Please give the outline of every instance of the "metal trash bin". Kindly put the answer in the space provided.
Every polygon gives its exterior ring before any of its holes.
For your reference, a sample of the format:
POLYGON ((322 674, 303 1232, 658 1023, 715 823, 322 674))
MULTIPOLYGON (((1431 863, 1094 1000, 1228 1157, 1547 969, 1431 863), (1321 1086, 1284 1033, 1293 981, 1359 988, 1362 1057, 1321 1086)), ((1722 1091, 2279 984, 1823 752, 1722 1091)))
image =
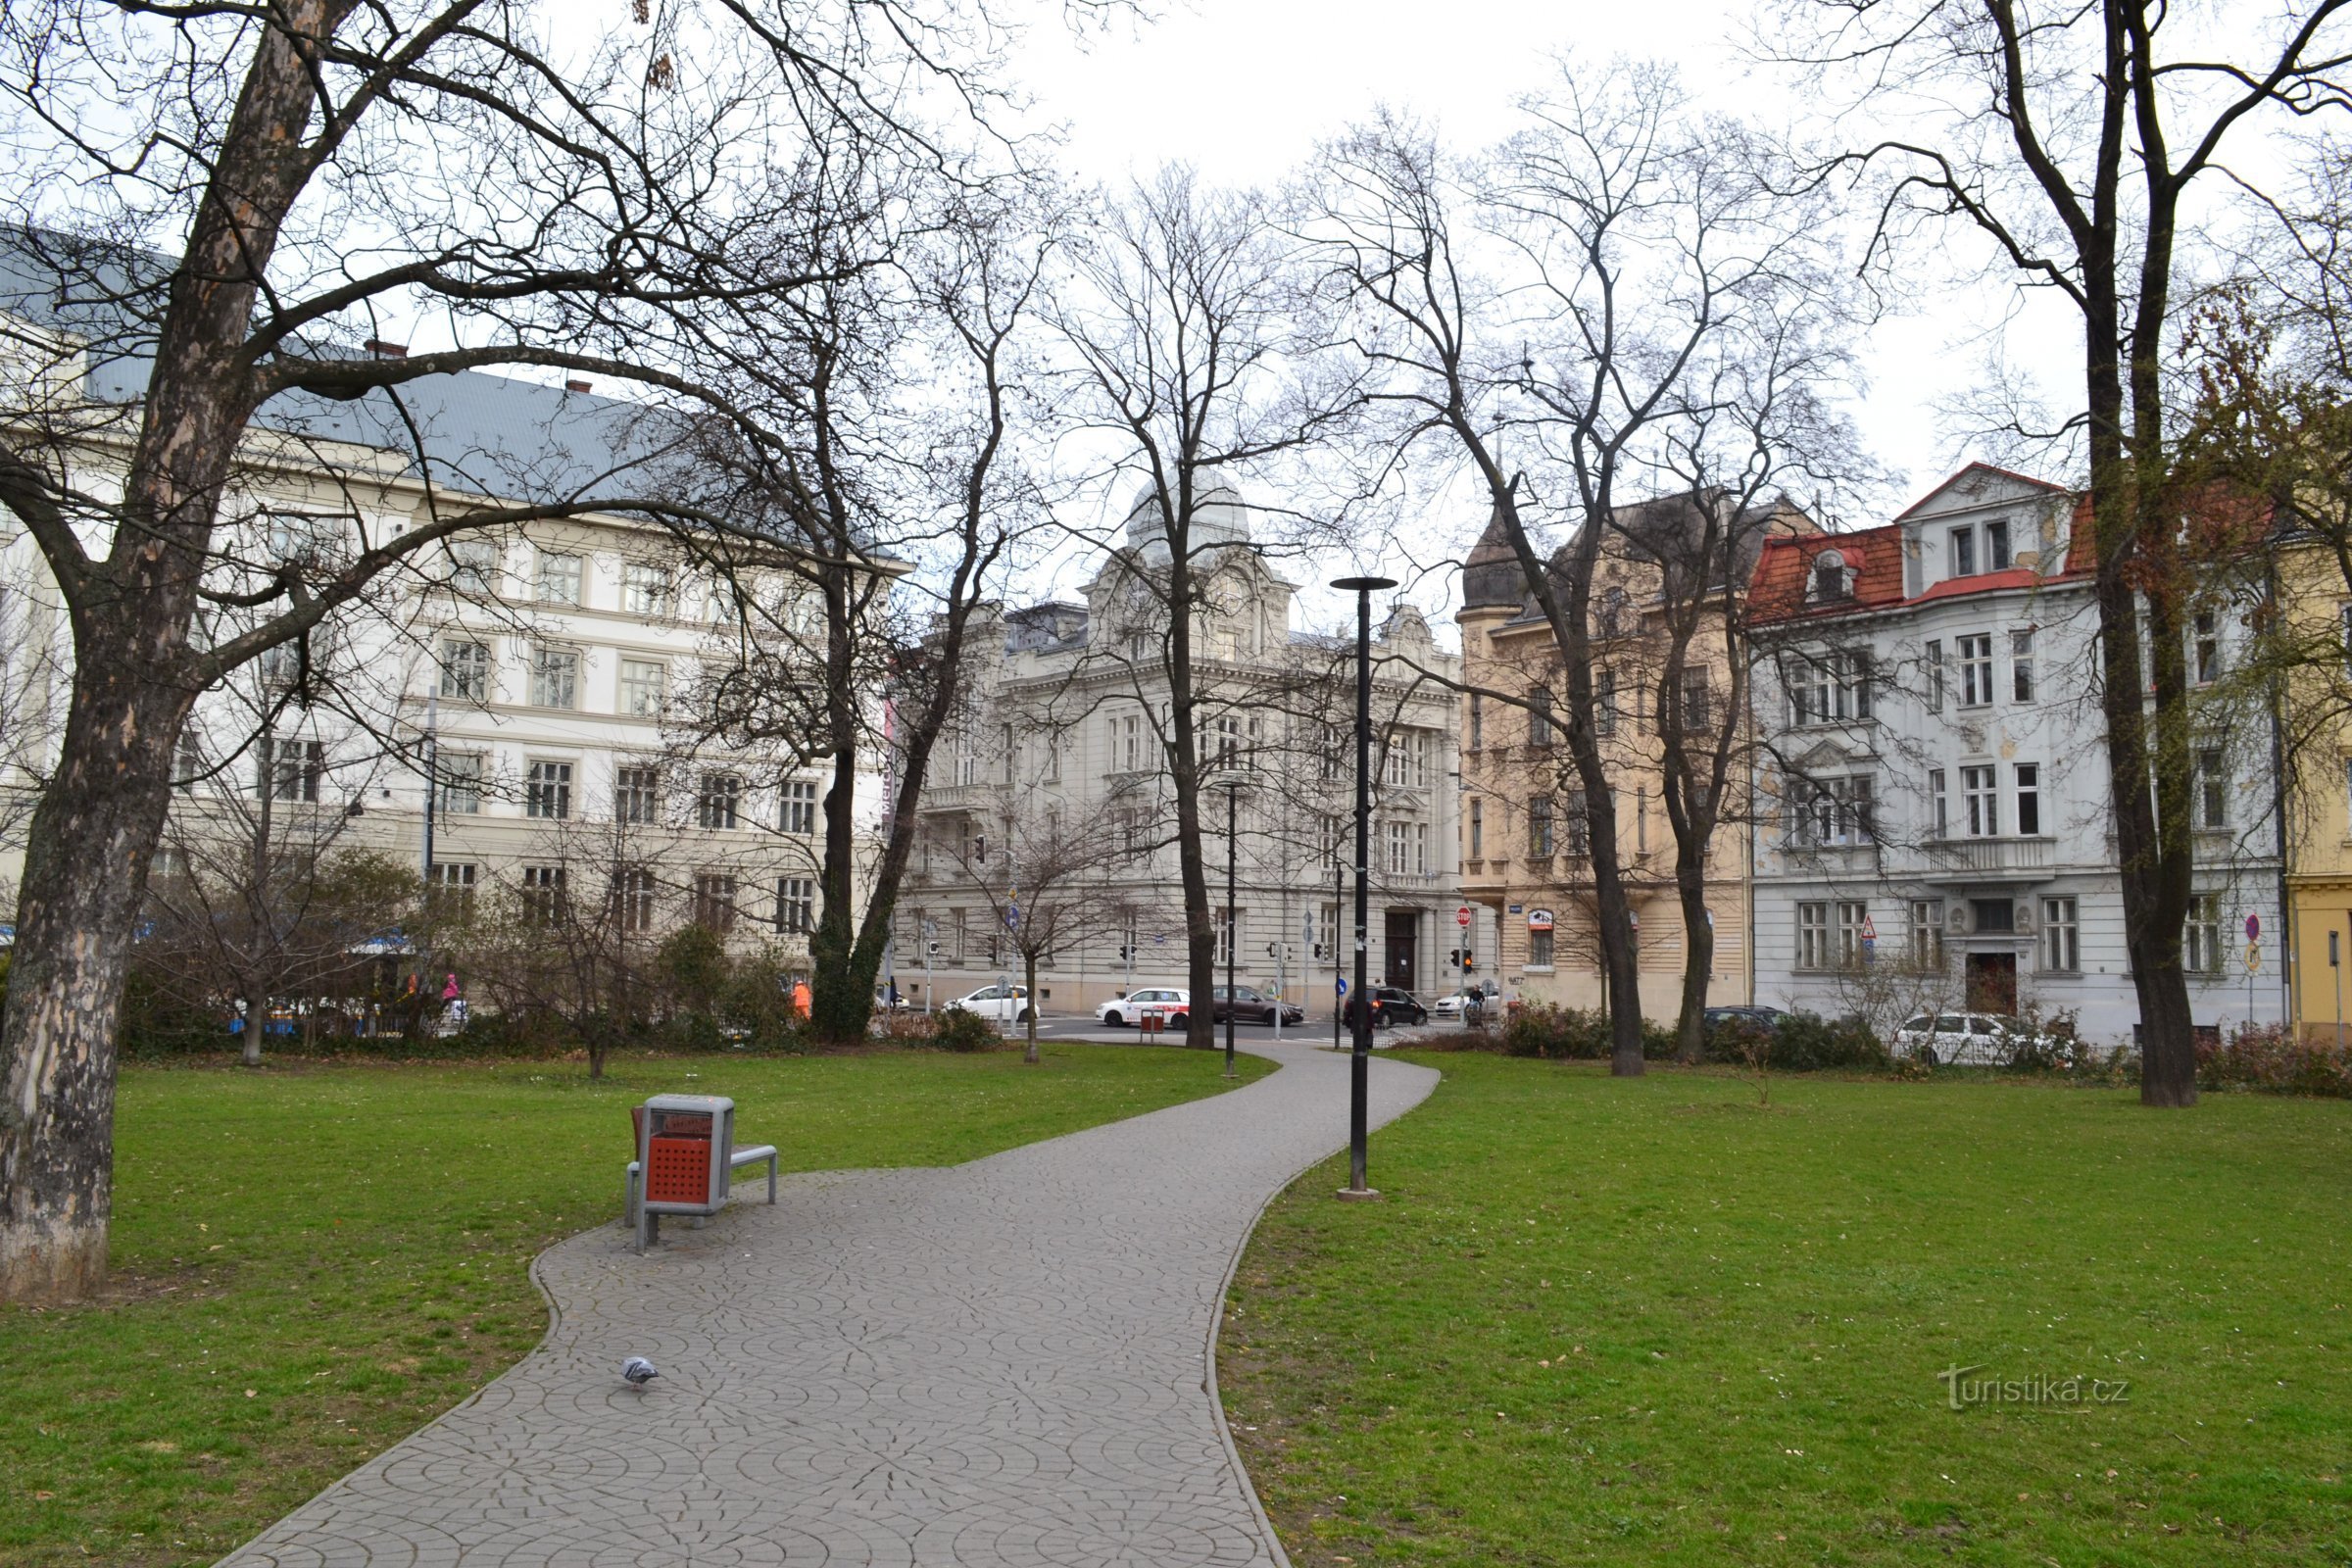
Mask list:
POLYGON ((639 1120, 638 1165, 640 1188, 636 1243, 639 1252, 658 1240, 660 1218, 663 1213, 702 1217, 716 1213, 727 1204, 731 1181, 735 1102, 722 1096, 660 1095, 645 1101, 639 1120))

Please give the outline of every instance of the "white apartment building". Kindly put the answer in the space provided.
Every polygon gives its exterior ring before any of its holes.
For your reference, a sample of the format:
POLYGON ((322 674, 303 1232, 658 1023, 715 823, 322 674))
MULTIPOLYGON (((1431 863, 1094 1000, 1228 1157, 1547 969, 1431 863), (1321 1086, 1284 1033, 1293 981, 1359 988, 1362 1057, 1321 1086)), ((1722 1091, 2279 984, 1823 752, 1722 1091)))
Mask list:
MULTIPOLYGON (((1882 528, 1770 541, 1751 586, 1760 760, 1754 895, 1756 1000, 1829 1015, 1971 1009, 2036 1014, 2101 1046, 2132 1042, 2138 1015, 2126 951, 2097 678, 2097 613, 2074 496, 2056 485, 1973 464, 1882 528)), ((2282 1017, 2277 979, 2244 963, 2248 917, 2277 932, 2279 870, 2268 713, 2201 713, 2192 803, 2199 870, 2184 949, 2196 1023, 2209 1028, 2282 1017)), ((2246 632, 2242 605, 2217 604, 2197 616, 2191 673, 2212 684, 2246 632)))
MULTIPOLYGON (((921 804, 926 829, 897 909, 898 984, 911 998, 949 999, 1022 971, 976 878, 1019 884, 1020 866, 983 847, 1018 841, 1052 822, 1061 838, 1107 827, 1108 849, 1095 872, 1119 913, 1089 940, 1053 953, 1039 975, 1044 1011, 1080 1011, 1136 987, 1189 983, 1171 777, 1162 751, 1167 703, 1161 601, 1137 587, 1137 574, 1166 571, 1169 548, 1155 514, 1137 509, 1120 545, 1075 601, 1005 611, 971 656, 972 719, 935 757, 921 804)), ((1205 498, 1195 525, 1194 568, 1210 585, 1192 646, 1203 710, 1202 752, 1248 782, 1234 805, 1237 894, 1226 907, 1227 799, 1213 788, 1200 805, 1209 891, 1224 945, 1238 941, 1236 982, 1298 1001, 1327 1023, 1338 974, 1351 969, 1352 882, 1335 883, 1335 868, 1353 861, 1353 641, 1305 634, 1291 627, 1295 591, 1251 545, 1249 505, 1228 489, 1205 498)), ((1418 670, 1458 675, 1458 658, 1436 649, 1423 616, 1400 604, 1376 627, 1369 972, 1382 982, 1435 992, 1458 985, 1458 779, 1453 694, 1418 670)))

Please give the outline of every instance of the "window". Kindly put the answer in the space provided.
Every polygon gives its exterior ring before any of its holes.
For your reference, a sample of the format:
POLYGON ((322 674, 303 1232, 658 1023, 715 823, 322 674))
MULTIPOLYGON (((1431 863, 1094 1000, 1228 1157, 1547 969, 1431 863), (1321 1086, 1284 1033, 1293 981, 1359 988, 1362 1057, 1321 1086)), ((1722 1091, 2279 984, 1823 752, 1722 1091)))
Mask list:
POLYGON ((1599 621, 1599 635, 1605 638, 1614 638, 1624 635, 1627 629, 1628 595, 1622 587, 1611 586, 1603 592, 1599 621))
POLYGON ((482 643, 466 640, 452 640, 442 643, 440 695, 451 699, 480 702, 490 700, 490 650, 482 643))
POLYGON ((1977 570, 1975 542, 1975 530, 1970 527, 1952 529, 1949 538, 1950 576, 1963 577, 1975 574, 1977 570))
POLYGON ((2048 972, 2075 973, 2081 970, 2078 908, 2078 901, 2073 898, 2044 898, 2042 902, 2042 967, 2048 972))
POLYGON ((670 613, 672 595, 671 573, 667 567, 657 563, 629 562, 623 567, 622 594, 623 611, 628 613, 648 617, 665 616, 670 613))
POLYGON ((430 867, 428 890, 430 901, 440 912, 469 916, 474 906, 478 867, 474 862, 452 862, 436 861, 430 867))
POLYGON ((1322 814, 1317 817, 1318 831, 1318 851, 1321 859, 1327 863, 1341 859, 1344 841, 1344 818, 1335 814, 1322 814))
POLYGON ((1059 782, 1061 777, 1061 735, 1059 731, 1048 731, 1043 738, 1044 758, 1043 780, 1049 783, 1059 782))
POLYGON ((1838 658, 1838 717, 1866 720, 1872 716, 1872 685, 1874 674, 1874 661, 1868 650, 1847 650, 1838 658))
POLYGON ((2199 749, 2195 755, 2194 822, 2199 829, 2222 829, 2228 826, 2229 782, 2224 752, 2217 748, 2199 749))
POLYGON ((575 554, 543 551, 537 553, 533 595, 539 603, 578 606, 582 599, 582 558, 575 554))
POLYGON ((1430 829, 1428 823, 1415 823, 1414 828, 1414 858, 1413 872, 1417 875, 1429 875, 1429 839, 1430 829))
POLYGON ((1320 726, 1317 775, 1320 780, 1328 782, 1339 780, 1343 775, 1348 740, 1340 725, 1324 724, 1320 726))
POLYGON ((802 877, 779 878, 775 926, 780 933, 805 934, 814 930, 814 879, 802 877))
POLYGON ((576 707, 580 656, 574 651, 541 647, 534 650, 531 678, 531 701, 535 707, 568 710, 576 707))
POLYGON ((1321 958, 1336 959, 1340 950, 1339 923, 1339 905, 1327 903, 1320 905, 1318 927, 1320 937, 1314 956, 1321 958))
POLYGON ((1790 682, 1792 723, 1799 727, 1829 720, 1834 707, 1836 687, 1832 677, 1829 656, 1816 657, 1800 654, 1800 662, 1790 682))
POLYGON ((1482 694, 1474 692, 1469 695, 1468 723, 1468 747, 1474 751, 1483 748, 1484 710, 1482 694))
POLYGON ((1865 955, 1864 933, 1870 922, 1866 904, 1841 901, 1838 906, 1838 960, 1840 967, 1856 970, 1862 966, 1865 955))
POLYGON ((1818 970, 1830 967, 1829 905, 1825 902, 1804 901, 1797 904, 1797 944, 1796 964, 1799 969, 1818 970))
POLYGON ((1990 634, 1972 634, 1956 638, 1956 647, 1961 676, 1961 707, 1988 706, 1993 700, 1991 639, 1990 634))
POLYGON ((1990 765, 1965 766, 1960 769, 1967 834, 1972 837, 1998 836, 1998 821, 1996 768, 1990 765))
POLYGON ((1552 719, 1552 695, 1548 689, 1539 688, 1529 694, 1528 744, 1534 747, 1547 747, 1554 744, 1554 727, 1552 719))
POLYGON ((721 577, 710 582, 703 600, 704 616, 708 623, 720 626, 739 625, 746 619, 744 612, 746 598, 744 590, 732 579, 721 577))
POLYGON ((2192 670, 2196 684, 2209 685, 2219 678, 2222 666, 2217 618, 2213 612, 2208 612, 2195 614, 2192 670))
POLYGON ((1711 719, 1710 686, 1705 674, 1690 674, 1685 676, 1682 689, 1681 725, 1686 732, 1703 732, 1709 726, 1711 719))
POLYGON ((1234 945, 1236 930, 1236 911, 1230 907, 1220 906, 1216 911, 1216 962, 1221 970, 1234 956, 1234 945))
POLYGON ((1531 857, 1544 858, 1553 855, 1553 802, 1547 798, 1531 801, 1529 810, 1528 853, 1531 857))
POLYGON ((979 768, 977 751, 973 735, 967 724, 958 724, 950 734, 950 756, 951 777, 953 784, 959 787, 977 785, 979 768))
POLYGON ((706 829, 732 829, 737 827, 741 793, 741 778, 733 773, 714 772, 703 774, 698 793, 697 809, 699 825, 706 829))
POLYGON ((1004 762, 1004 783, 1009 786, 1018 783, 1019 749, 1016 742, 1013 727, 1009 722, 1000 725, 999 743, 1004 762))
POLYGON ((569 818, 573 764, 565 761, 538 760, 529 762, 526 773, 525 817, 557 820, 569 818))
POLYGON ((814 834, 816 825, 817 790, 815 781, 796 779, 785 781, 782 797, 782 831, 789 834, 804 835, 814 834))
POLYGON ((1985 552, 1985 570, 1996 571, 2009 569, 2013 564, 2009 523, 2007 519, 1992 519, 1984 525, 1985 552))
POLYGON ((1546 970, 1554 967, 1554 932, 1548 929, 1529 931, 1529 952, 1526 967, 1546 970))
POLYGON ((1987 900, 1971 900, 1973 928, 1979 933, 1993 934, 2013 932, 2015 928, 2015 905, 2007 899, 1987 900))
POLYGON ((206 771, 201 743, 193 733, 183 733, 176 743, 173 760, 172 782, 183 791, 190 788, 206 771))
POLYGON ((303 648, 299 642, 287 642, 274 645, 262 651, 256 662, 258 672, 265 686, 272 688, 288 688, 301 677, 303 665, 303 648))
POLYGON ((693 900, 693 918, 696 923, 719 935, 729 934, 734 929, 737 912, 736 905, 737 883, 734 875, 706 871, 695 876, 693 900))
POLYGON ((1945 673, 1941 639, 1928 639, 1924 645, 1924 656, 1927 710, 1932 713, 1941 713, 1945 699, 1945 673))
POLYGON ((537 924, 552 924, 565 915, 565 869, 561 865, 524 865, 521 869, 520 906, 525 921, 537 924))
POLYGON ((438 808, 443 814, 477 814, 480 810, 486 760, 481 753, 444 753, 437 755, 436 765, 439 773, 438 808))
MULTIPOLYGON (((1242 747, 1242 726, 1239 716, 1227 715, 1215 720, 1212 756, 1216 766, 1222 768, 1238 766, 1241 759, 1242 747)), ((1396 749, 1392 746, 1392 757, 1396 749)))
POLYGON ((1403 875, 1410 870, 1411 841, 1411 824, 1403 821, 1393 821, 1387 824, 1388 854, 1388 870, 1391 875, 1403 875))
POLYGON ((1570 793, 1565 809, 1567 851, 1572 857, 1583 858, 1589 854, 1590 822, 1586 793, 1579 790, 1570 793))
POLYGON ((2033 703, 2035 695, 2034 632, 2031 628, 2011 632, 2012 698, 2017 704, 2033 703))
POLYGON ((2183 966, 2190 973, 2213 975, 2223 972, 2221 899, 2217 894, 2198 894, 2191 897, 2183 940, 2183 966))
POLYGON ((1910 956, 1913 963, 1924 969, 1941 970, 1944 963, 1943 937, 1944 906, 1941 900, 1913 900, 1910 904, 1910 956))
POLYGON ((2016 831, 2019 836, 2032 837, 2041 833, 2038 807, 2038 764, 2021 763, 2015 765, 2016 831))
POLYGON ((614 814, 616 820, 625 823, 651 824, 659 821, 661 816, 661 784, 659 768, 647 765, 633 765, 616 768, 614 791, 614 814))
POLYGON ((1949 818, 1945 772, 1941 769, 1931 769, 1928 775, 1931 806, 1931 817, 1933 836, 1937 840, 1949 838, 1949 818))
POLYGON ((1594 718, 1595 732, 1603 738, 1615 734, 1618 715, 1618 699, 1616 678, 1613 670, 1603 669, 1596 673, 1594 680, 1594 718))
POLYGON ((620 712, 635 716, 658 716, 662 712, 665 700, 666 666, 660 662, 625 659, 619 664, 620 712))
POLYGON ((271 795, 275 800, 310 803, 318 803, 323 769, 323 744, 318 741, 293 740, 276 742, 271 766, 272 786, 271 795))
POLYGON ((653 869, 639 866, 622 868, 614 878, 614 913, 620 929, 625 932, 638 933, 651 930, 656 919, 657 884, 653 869))
POLYGON ((1817 601, 1839 601, 1848 597, 1846 561, 1839 551, 1831 549, 1820 552, 1814 559, 1812 565, 1811 595, 1817 601))
POLYGON ((1469 802, 1467 825, 1468 841, 1468 858, 1483 858, 1483 800, 1475 798, 1469 802))
POLYGON ((453 540, 448 544, 448 554, 452 568, 451 585, 458 592, 487 596, 495 595, 500 552, 494 541, 475 538, 453 540))

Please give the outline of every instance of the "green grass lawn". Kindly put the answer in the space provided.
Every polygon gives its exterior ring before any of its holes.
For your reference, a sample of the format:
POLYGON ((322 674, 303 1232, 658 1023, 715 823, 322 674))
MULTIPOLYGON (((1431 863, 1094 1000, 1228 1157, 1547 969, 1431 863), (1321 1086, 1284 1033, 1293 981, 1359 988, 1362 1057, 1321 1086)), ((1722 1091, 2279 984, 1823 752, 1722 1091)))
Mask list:
POLYGON ((1923 1084, 1779 1078, 1763 1110, 1751 1082, 1681 1071, 1613 1083, 1598 1066, 1448 1054, 1422 1058, 1447 1075, 1430 1102, 1372 1142, 1373 1205, 1332 1202, 1344 1163, 1311 1172, 1270 1209, 1241 1266, 1222 1342, 1221 1390, 1252 1475, 1296 1561, 1309 1565, 1615 1564, 2347 1564, 2352 1551, 2352 1103, 2215 1096, 2191 1112, 2146 1112, 2132 1094, 1988 1081, 1923 1084), (2104 1379, 2125 1384, 2121 1401, 1948 1407, 1944 1369, 1984 1378, 2104 1379))
MULTIPOLYGON (((1049 1045, 1041 1068, 1023 1068, 1017 1054, 885 1054, 853 1057, 617 1059, 602 1084, 563 1063, 124 1071, 121 1090, 114 1243, 118 1296, 102 1305, 51 1312, 0 1309, 0 1564, 194 1564, 210 1560, 507 1368, 541 1338, 546 1315, 525 1271, 535 1253, 568 1233, 617 1217, 632 1103, 662 1090, 734 1096, 741 1142, 778 1144, 786 1169, 948 1164, 1222 1090, 1222 1060, 1172 1049, 1049 1045)), ((1271 1069, 1244 1057, 1245 1080, 1271 1069)))

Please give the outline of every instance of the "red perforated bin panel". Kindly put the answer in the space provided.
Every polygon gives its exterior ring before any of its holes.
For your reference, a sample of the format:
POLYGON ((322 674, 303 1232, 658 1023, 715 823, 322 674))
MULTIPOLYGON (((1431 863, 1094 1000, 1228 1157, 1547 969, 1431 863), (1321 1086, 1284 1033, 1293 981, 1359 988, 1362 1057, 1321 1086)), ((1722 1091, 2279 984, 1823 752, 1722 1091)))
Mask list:
POLYGON ((709 1201, 711 1144, 708 1139, 655 1137, 650 1140, 644 1194, 647 1201, 662 1202, 700 1203, 709 1201))

